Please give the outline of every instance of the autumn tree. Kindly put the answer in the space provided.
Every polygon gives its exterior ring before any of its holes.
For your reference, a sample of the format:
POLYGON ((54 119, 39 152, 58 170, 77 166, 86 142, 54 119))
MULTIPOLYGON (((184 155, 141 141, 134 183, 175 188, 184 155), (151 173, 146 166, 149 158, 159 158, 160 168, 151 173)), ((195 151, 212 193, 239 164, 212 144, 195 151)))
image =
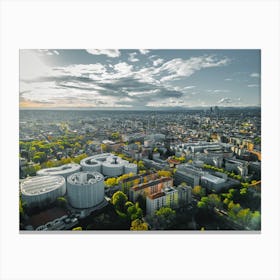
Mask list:
POLYGON ((206 191, 205 193, 205 189, 198 185, 196 186, 194 186, 192 190, 192 193, 193 195, 201 197, 205 195, 206 191))
POLYGON ((105 185, 109 187, 115 186, 117 183, 117 179, 115 178, 109 178, 105 181, 105 185))
POLYGON ((161 170, 157 172, 160 177, 171 177, 172 175, 173 174, 169 171, 161 170))
POLYGON ((71 230, 75 231, 82 231, 82 227, 76 227, 71 230))
POLYGON ((144 222, 140 219, 135 219, 137 220, 133 220, 131 223, 130 231, 131 230, 139 231, 148 230, 148 224, 144 222))

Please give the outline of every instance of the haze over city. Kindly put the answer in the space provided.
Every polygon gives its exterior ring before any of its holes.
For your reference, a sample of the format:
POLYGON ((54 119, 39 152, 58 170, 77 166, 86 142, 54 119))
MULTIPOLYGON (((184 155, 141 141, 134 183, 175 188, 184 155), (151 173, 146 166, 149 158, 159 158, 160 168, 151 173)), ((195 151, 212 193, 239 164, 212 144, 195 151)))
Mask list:
POLYGON ((182 109, 196 107, 208 107, 212 106, 227 107, 239 107, 260 106, 260 50, 146 50, 142 49, 122 50, 104 50, 90 49, 84 50, 41 49, 37 50, 20 50, 20 108, 52 109, 65 108, 120 109, 138 110, 157 109, 182 109))

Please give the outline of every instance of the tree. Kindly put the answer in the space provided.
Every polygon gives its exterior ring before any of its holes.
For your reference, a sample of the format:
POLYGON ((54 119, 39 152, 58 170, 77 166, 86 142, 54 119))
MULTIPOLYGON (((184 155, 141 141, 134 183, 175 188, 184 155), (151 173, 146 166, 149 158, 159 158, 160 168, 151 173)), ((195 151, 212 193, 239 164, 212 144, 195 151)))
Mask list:
POLYGON ((203 209, 207 207, 206 203, 202 201, 199 201, 197 204, 198 208, 199 208, 203 209))
POLYGON ((38 163, 42 163, 46 160, 47 156, 46 158, 46 153, 44 152, 36 152, 34 155, 33 160, 34 162, 38 163))
POLYGON ((238 212, 242 209, 239 203, 236 204, 232 201, 230 201, 228 205, 228 211, 229 209, 228 213, 231 218, 235 219, 237 214, 238 214, 238 212))
POLYGON ((220 199, 219 195, 215 194, 211 194, 207 196, 209 197, 208 198, 209 204, 210 206, 220 208, 222 204, 221 203, 221 197, 220 199))
POLYGON ((143 230, 148 230, 148 224, 142 221, 142 219, 135 219, 137 220, 133 220, 131 223, 131 225, 130 230, 134 230, 138 231, 143 230))
POLYGON ((125 208, 125 203, 127 202, 128 198, 122 191, 116 191, 118 192, 114 193, 111 200, 113 205, 115 206, 117 210, 124 212, 125 208))
POLYGON ((114 140, 116 140, 120 139, 120 133, 118 132, 114 132, 111 134, 111 138, 114 140))
POLYGON ((172 175, 170 171, 161 170, 157 172, 160 177, 171 177, 172 175))
POLYGON ((56 200, 56 204, 61 207, 64 208, 66 208, 68 203, 65 197, 58 197, 56 200))
POLYGON ((107 151, 107 146, 106 145, 102 143, 101 146, 102 151, 105 152, 107 151))
POLYGON ((194 186, 192 190, 193 195, 201 197, 205 195, 205 189, 198 185, 196 186, 194 186))
POLYGON ((139 203, 133 204, 132 202, 132 206, 131 204, 127 209, 127 215, 131 220, 135 220, 139 218, 142 218, 143 214, 143 212, 141 208, 139 207, 139 203))
POLYGON ((117 179, 115 178, 109 178, 105 181, 105 185, 109 187, 115 186, 117 183, 117 179))
POLYGON ((259 230, 261 227, 261 215, 259 211, 254 211, 251 215, 250 225, 252 229, 259 230))
POLYGON ((144 170, 145 169, 144 162, 140 160, 137 165, 139 169, 140 170, 144 170))
POLYGON ((240 191, 240 195, 245 196, 247 193, 247 188, 241 188, 240 191))
POLYGON ((238 221, 242 223, 245 226, 249 225, 249 223, 251 220, 252 214, 249 208, 245 208, 247 209, 241 209, 238 213, 236 217, 237 217, 238 221))
POLYGON ((158 227, 158 229, 170 229, 174 224, 176 216, 176 212, 170 208, 168 207, 163 207, 158 210, 157 210, 155 214, 156 222, 156 227, 158 227))
POLYGON ((75 231, 82 231, 82 227, 76 227, 71 230, 75 231))
POLYGON ((20 196, 19 203, 19 212, 21 216, 23 216, 25 211, 24 211, 26 207, 26 203, 22 202, 22 200, 20 196))

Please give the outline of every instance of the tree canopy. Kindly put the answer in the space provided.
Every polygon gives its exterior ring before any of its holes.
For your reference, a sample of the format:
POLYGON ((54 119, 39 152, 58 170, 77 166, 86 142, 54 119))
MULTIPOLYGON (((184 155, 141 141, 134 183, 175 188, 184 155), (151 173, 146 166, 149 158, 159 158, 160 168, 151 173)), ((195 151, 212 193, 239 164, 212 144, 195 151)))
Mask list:
POLYGON ((125 208, 125 203, 127 202, 128 198, 126 194, 125 195, 122 191, 118 191, 114 193, 111 200, 113 205, 117 208, 116 209, 120 210, 120 211, 124 212, 125 208))
POLYGON ((139 231, 148 230, 148 224, 144 222, 140 219, 135 219, 137 220, 133 220, 131 223, 130 231, 131 230, 139 231))

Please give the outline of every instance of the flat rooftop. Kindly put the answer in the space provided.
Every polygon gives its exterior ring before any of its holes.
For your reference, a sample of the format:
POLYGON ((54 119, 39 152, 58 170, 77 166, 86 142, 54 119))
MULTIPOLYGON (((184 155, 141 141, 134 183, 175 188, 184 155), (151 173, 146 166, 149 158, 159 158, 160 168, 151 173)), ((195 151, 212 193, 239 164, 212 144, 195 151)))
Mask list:
POLYGON ((221 183, 227 182, 226 181, 226 180, 219 177, 214 176, 210 174, 206 174, 202 176, 201 179, 205 179, 212 182, 216 184, 221 183))
POLYGON ((27 195, 38 195, 42 193, 46 193, 58 188, 65 184, 65 180, 64 177, 60 176, 34 176, 36 177, 29 178, 25 180, 21 183, 21 190, 22 194, 27 195))

